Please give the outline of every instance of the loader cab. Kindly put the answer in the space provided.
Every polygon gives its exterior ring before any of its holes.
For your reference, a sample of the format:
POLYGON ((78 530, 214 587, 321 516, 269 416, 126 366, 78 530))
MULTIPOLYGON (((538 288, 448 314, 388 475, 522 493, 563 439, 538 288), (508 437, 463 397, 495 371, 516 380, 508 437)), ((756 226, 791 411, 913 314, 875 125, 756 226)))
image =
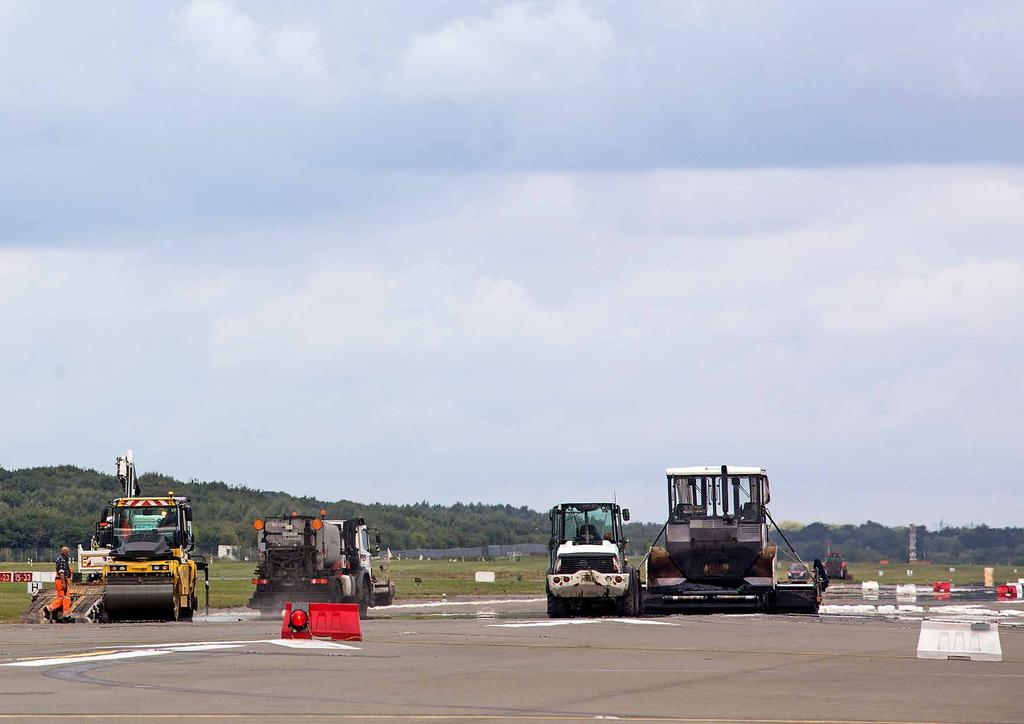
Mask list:
POLYGON ((629 511, 613 503, 563 503, 552 508, 549 515, 551 521, 550 558, 553 567, 559 550, 566 551, 566 547, 581 547, 586 546, 613 547, 623 553, 626 541, 623 531, 623 521, 629 521, 629 511))
POLYGON ((669 523, 688 523, 695 520, 719 519, 731 523, 737 523, 765 525, 765 506, 770 500, 769 482, 764 470, 759 468, 721 467, 702 466, 698 467, 668 469, 669 523))
POLYGON ((120 499, 114 505, 110 533, 105 536, 115 550, 131 546, 136 549, 148 544, 156 554, 157 546, 188 551, 193 549, 192 511, 185 498, 163 498, 159 499, 120 499))

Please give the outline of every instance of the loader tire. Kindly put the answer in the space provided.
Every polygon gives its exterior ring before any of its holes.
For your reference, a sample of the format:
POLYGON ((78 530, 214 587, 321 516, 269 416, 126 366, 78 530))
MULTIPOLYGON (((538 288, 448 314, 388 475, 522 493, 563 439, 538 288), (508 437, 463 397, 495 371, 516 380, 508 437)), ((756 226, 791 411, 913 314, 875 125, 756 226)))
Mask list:
POLYGON ((572 612, 568 603, 565 599, 553 595, 549 593, 547 595, 547 613, 550 618, 566 618, 571 616, 572 612))
POLYGON ((617 612, 620 617, 632 617, 639 616, 641 612, 641 608, 639 584, 639 580, 638 576, 635 572, 631 572, 629 579, 629 586, 626 593, 617 604, 617 612))

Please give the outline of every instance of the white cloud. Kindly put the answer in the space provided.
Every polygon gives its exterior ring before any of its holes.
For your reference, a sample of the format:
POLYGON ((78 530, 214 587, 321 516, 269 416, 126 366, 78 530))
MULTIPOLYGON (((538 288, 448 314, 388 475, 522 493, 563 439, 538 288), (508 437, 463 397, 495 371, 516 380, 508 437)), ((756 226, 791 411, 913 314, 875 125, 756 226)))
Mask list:
MULTIPOLYGON (((274 487, 330 469, 349 479, 390 485, 384 498, 510 500, 543 507, 554 489, 572 494, 614 487, 643 518, 661 515, 661 466, 727 460, 765 464, 776 476, 779 510, 793 518, 885 518, 887 495, 909 495, 923 484, 945 494, 973 476, 979 456, 1006 475, 1021 464, 1014 435, 1024 389, 1017 366, 1023 336, 1016 310, 1024 306, 1024 171, 1014 168, 934 167, 809 171, 665 172, 601 176, 545 174, 446 177, 446 194, 436 194, 438 178, 423 178, 417 197, 353 219, 266 232, 265 237, 292 240, 286 249, 253 235, 254 249, 197 262, 179 262, 141 251, 16 251, 0 256, 2 308, 19 311, 0 320, 3 357, 0 393, 24 413, 0 426, 0 453, 15 463, 43 463, 54 446, 84 454, 128 438, 163 470, 220 477, 274 487), (861 491, 819 501, 820 487, 861 491), (984 197, 996 214, 975 214, 984 197)), ((1005 522, 1022 512, 971 502, 970 518, 1005 522)), ((953 512, 921 502, 922 515, 955 519, 953 512)), ((338 492, 307 481, 292 488, 331 496, 338 492)))
POLYGON ((471 101, 477 99, 498 99, 527 94, 545 94, 586 84, 601 76, 617 47, 612 26, 590 14, 579 2, 511 3, 500 6, 487 18, 458 19, 437 30, 418 34, 413 38, 387 85, 405 97, 471 101))
POLYGON ((255 91, 270 90, 312 98, 327 90, 329 75, 319 35, 313 27, 262 24, 226 0, 193 0, 174 20, 183 48, 191 53, 164 59, 167 64, 182 74, 195 74, 201 84, 203 76, 212 76, 223 82, 255 91))

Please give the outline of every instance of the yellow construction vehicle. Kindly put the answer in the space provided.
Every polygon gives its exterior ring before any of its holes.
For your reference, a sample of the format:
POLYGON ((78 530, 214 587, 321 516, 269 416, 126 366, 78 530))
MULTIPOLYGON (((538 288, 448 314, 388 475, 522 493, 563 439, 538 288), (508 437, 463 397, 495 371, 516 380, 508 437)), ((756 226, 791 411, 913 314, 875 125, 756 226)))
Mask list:
POLYGON ((126 497, 113 500, 112 543, 108 560, 102 569, 105 581, 103 612, 107 620, 128 619, 190 619, 197 606, 196 588, 199 570, 205 569, 205 560, 193 555, 192 510, 187 498, 168 493, 165 497, 126 497))
MULTIPOLYGON (((137 478, 132 453, 130 449, 126 455, 117 458, 116 464, 122 495, 105 506, 88 551, 79 546, 78 566, 71 589, 72 610, 68 620, 80 622, 102 622, 112 620, 190 619, 197 607, 196 588, 199 570, 205 573, 206 603, 208 609, 209 595, 208 565, 205 558, 194 553, 194 537, 192 529, 192 509, 188 498, 169 493, 162 497, 143 497, 137 478)), ((22 618, 31 622, 40 622, 43 609, 54 599, 54 592, 48 589, 35 596, 22 618)))
POLYGON ((207 603, 209 593, 208 570, 205 558, 193 554, 192 509, 188 498, 174 495, 170 490, 165 497, 142 497, 130 450, 128 456, 117 458, 117 476, 122 485, 123 496, 114 500, 104 515, 103 541, 110 549, 103 567, 104 590, 101 616, 103 620, 134 619, 190 619, 197 607, 196 587, 199 569, 206 573, 207 603))

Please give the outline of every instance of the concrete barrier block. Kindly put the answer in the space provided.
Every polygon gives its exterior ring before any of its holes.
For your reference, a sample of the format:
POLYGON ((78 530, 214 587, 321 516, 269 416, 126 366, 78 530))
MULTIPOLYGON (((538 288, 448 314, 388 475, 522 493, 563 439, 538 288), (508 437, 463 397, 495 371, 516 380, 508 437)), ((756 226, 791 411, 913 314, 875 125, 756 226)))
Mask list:
POLYGON ((897 584, 896 589, 896 596, 897 600, 915 600, 917 596, 917 589, 916 584, 897 584))
POLYGON ((475 581, 478 583, 494 583, 496 580, 496 575, 494 571, 475 571, 475 581))
POLYGON ((871 599, 877 599, 879 595, 879 585, 877 581, 864 581, 862 584, 862 594, 864 598, 871 599))
POLYGON ((961 659, 979 661, 1002 661, 1002 653, 997 623, 948 622, 942 621, 922 620, 917 651, 917 659, 961 659))

